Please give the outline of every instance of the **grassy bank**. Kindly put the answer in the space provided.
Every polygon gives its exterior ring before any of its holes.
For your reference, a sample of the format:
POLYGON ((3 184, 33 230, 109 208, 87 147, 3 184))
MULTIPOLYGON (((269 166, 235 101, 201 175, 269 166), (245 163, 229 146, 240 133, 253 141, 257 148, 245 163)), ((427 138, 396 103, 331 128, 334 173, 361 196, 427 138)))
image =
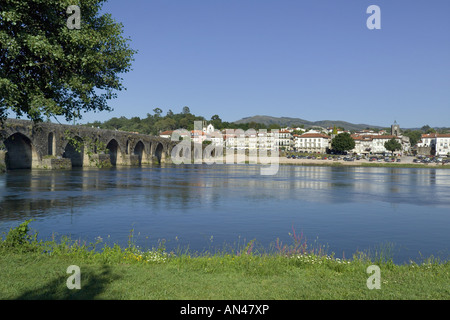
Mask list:
POLYGON ((278 245, 278 251, 270 254, 256 252, 253 241, 233 252, 192 254, 188 252, 168 253, 163 247, 142 251, 131 243, 125 248, 103 245, 99 242, 88 245, 66 239, 59 241, 36 241, 36 235, 30 235, 27 221, 8 233, 0 244, 0 267, 2 271, 0 286, 0 299, 119 299, 123 300, 138 299, 166 300, 233 299, 243 300, 354 299, 450 299, 450 263, 428 259, 420 263, 397 265, 382 257, 376 261, 361 253, 355 254, 352 259, 341 260, 309 248, 295 236, 291 245, 278 245), (81 289, 69 290, 67 286, 67 268, 72 265, 79 266, 81 274, 81 289), (380 269, 380 289, 369 289, 367 285, 368 278, 367 267, 376 264, 380 269))

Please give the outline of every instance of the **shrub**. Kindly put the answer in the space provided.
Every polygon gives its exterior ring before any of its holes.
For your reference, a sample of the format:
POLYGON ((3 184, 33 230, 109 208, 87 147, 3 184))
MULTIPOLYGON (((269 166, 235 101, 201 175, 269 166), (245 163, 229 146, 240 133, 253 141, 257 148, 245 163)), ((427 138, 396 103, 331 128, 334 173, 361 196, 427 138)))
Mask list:
POLYGON ((30 250, 32 248, 32 244, 36 242, 37 234, 31 235, 29 233, 30 230, 28 225, 34 220, 30 219, 32 220, 27 220, 15 228, 10 228, 9 232, 6 235, 5 239, 0 243, 0 247, 12 249, 26 250, 30 250))

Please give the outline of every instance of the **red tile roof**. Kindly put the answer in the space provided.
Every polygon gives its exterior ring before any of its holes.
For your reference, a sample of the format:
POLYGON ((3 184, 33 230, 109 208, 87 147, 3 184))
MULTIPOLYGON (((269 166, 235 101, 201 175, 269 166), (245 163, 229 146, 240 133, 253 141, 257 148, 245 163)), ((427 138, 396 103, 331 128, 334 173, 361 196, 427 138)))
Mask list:
POLYGON ((450 137, 450 134, 444 134, 432 133, 430 134, 422 134, 421 138, 441 138, 450 137))
POLYGON ((301 135, 300 138, 323 138, 330 139, 331 137, 327 135, 319 133, 305 133, 301 135))
POLYGON ((376 135, 372 136, 373 138, 374 139, 390 139, 394 138, 395 139, 399 139, 399 137, 392 135, 376 135))

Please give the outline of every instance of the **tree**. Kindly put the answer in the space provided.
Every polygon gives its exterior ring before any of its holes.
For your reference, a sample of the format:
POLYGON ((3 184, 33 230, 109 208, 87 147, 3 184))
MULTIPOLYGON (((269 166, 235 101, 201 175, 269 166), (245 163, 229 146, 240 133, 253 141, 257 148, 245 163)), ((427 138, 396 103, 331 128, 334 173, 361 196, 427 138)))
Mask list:
POLYGON ((407 130, 405 130, 402 134, 408 137, 409 137, 411 146, 412 146, 416 145, 419 140, 421 139, 422 131, 416 130, 411 130, 413 131, 407 130))
POLYGON ((18 116, 26 116, 35 121, 40 121, 45 117, 64 116, 68 121, 81 118, 80 111, 111 111, 106 101, 116 97, 116 92, 124 89, 120 75, 129 71, 136 51, 129 48, 128 39, 122 38, 123 26, 112 18, 110 14, 99 13, 105 0, 92 0, 88 1, 72 0, 44 0, 36 1, 2 0, 0 20, 0 117, 4 119, 10 110, 18 116), (66 11, 70 5, 78 5, 81 13, 81 29, 69 29, 67 23, 69 16, 66 11))
POLYGON ((386 141, 384 145, 385 149, 392 152, 392 155, 395 150, 400 150, 402 149, 402 145, 394 138, 393 138, 388 141, 386 141))
POLYGON ((190 110, 189 107, 185 106, 184 108, 183 106, 182 113, 185 115, 190 114, 190 110))
POLYGON ((157 121, 154 125, 156 133, 157 133, 168 130, 175 130, 176 128, 176 123, 173 119, 167 118, 161 118, 161 119, 157 121))
POLYGON ((173 111, 170 109, 169 110, 166 115, 166 117, 172 118, 174 115, 173 111))
POLYGON ((155 113, 155 118, 159 118, 161 115, 163 111, 163 110, 159 108, 155 108, 154 110, 153 108, 154 115, 155 113))
POLYGON ((343 152, 352 150, 355 146, 355 142, 349 133, 345 132, 337 135, 335 137, 332 141, 331 145, 333 150, 337 151, 339 153, 343 153, 343 152))
POLYGON ((216 129, 221 129, 222 127, 222 121, 220 117, 218 116, 220 115, 213 115, 211 118, 210 124, 211 123, 214 127, 216 129))

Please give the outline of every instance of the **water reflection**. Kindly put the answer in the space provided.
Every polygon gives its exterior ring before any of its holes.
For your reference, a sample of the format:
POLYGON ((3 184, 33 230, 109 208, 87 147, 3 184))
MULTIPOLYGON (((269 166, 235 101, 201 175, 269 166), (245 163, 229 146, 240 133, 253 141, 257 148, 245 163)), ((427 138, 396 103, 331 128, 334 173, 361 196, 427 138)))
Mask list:
POLYGON ((185 237, 190 244, 204 244, 204 238, 212 235, 224 241, 235 240, 237 236, 245 234, 252 238, 273 240, 290 231, 292 224, 297 223, 313 236, 320 236, 327 242, 336 244, 339 252, 343 247, 348 251, 356 250, 359 246, 388 240, 397 240, 425 252, 421 246, 428 241, 430 250, 448 243, 450 171, 433 169, 340 167, 280 166, 278 175, 261 177, 259 165, 238 165, 171 165, 136 168, 120 167, 109 169, 76 169, 69 171, 14 171, 0 176, 0 231, 6 231, 12 222, 32 218, 37 219, 37 229, 48 234, 52 232, 96 235, 114 234, 116 238, 127 239, 129 230, 135 224, 144 232, 156 237, 185 237))
POLYGON ((259 166, 231 165, 217 165, 213 168, 201 165, 186 165, 167 168, 154 167, 144 168, 123 168, 107 170, 83 169, 59 172, 55 171, 14 171, 0 177, 0 219, 11 219, 16 220, 36 215, 59 212, 79 206, 84 206, 123 199, 123 201, 142 201, 151 206, 168 206, 180 209, 200 205, 218 203, 221 198, 246 196, 251 199, 280 200, 295 199, 323 203, 380 201, 392 203, 404 203, 422 205, 450 205, 450 198, 446 196, 450 190, 450 174, 447 170, 425 169, 368 168, 356 167, 343 168, 327 167, 319 167, 281 166, 278 174, 274 176, 259 176, 259 166))

